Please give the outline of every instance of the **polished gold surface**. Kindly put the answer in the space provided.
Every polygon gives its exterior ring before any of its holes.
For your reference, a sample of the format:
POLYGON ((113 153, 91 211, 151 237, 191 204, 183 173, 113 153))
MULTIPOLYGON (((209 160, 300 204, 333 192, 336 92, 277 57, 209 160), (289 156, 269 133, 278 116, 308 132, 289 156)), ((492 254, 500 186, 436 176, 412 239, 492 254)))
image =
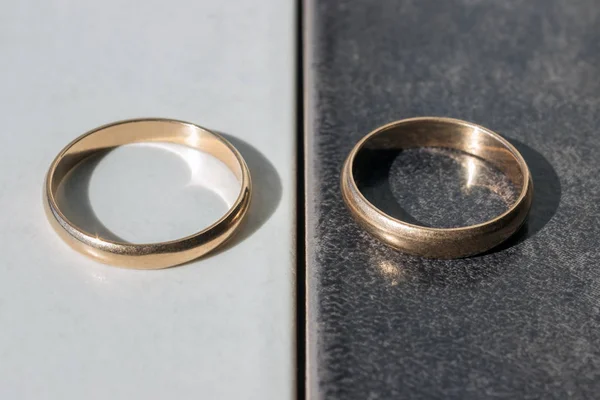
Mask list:
POLYGON ((369 232, 380 240, 398 250, 415 255, 432 258, 460 258, 484 252, 503 242, 518 230, 525 221, 532 202, 533 186, 529 170, 525 161, 516 149, 506 140, 492 131, 472 123, 449 118, 429 117, 420 117, 393 122, 375 130, 358 142, 349 155, 343 167, 341 179, 341 187, 344 200, 355 219, 369 232), (360 149, 387 150, 399 150, 417 147, 440 147, 458 150, 470 154, 488 162, 506 174, 519 193, 517 199, 506 212, 489 221, 475 225, 453 228, 436 228, 414 225, 392 217, 384 213, 367 200, 359 190, 354 178, 356 168, 367 167, 355 165, 355 159, 360 149))
POLYGON ((193 124, 179 121, 163 119, 141 119, 118 122, 100 127, 85 134, 73 141, 60 152, 50 167, 46 177, 44 192, 44 205, 48 219, 55 230, 72 248, 102 262, 134 269, 158 269, 173 266, 193 260, 210 252, 230 238, 239 226, 249 207, 251 195, 251 182, 249 170, 241 155, 229 142, 219 135, 193 124), (237 199, 229 211, 213 225, 192 235, 174 241, 146 244, 134 244, 108 240, 92 233, 87 232, 71 223, 62 213, 55 198, 59 186, 68 173, 79 163, 94 153, 127 144, 139 142, 166 142, 184 145, 211 154, 228 166, 233 172, 241 183, 241 189, 237 199))

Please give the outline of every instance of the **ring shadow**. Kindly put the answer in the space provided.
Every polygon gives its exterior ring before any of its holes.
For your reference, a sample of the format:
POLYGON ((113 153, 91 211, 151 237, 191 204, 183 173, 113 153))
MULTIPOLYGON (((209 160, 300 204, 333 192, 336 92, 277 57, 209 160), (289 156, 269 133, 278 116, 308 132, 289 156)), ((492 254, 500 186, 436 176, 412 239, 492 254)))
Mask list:
POLYGON ((90 183, 93 173, 100 161, 110 153, 113 149, 106 149, 94 153, 88 156, 75 165, 65 177, 59 186, 56 195, 56 200, 61 210, 67 219, 76 226, 90 234, 99 236, 110 241, 125 243, 131 243, 113 232, 102 223, 95 212, 91 203, 90 196, 90 183))
POLYGON ((402 150, 394 149, 377 149, 363 148, 357 153, 354 163, 359 168, 353 168, 353 175, 358 188, 365 198, 384 213, 400 220, 416 225, 425 226, 429 225, 417 219, 402 207, 393 193, 389 178, 392 165, 402 150))
POLYGON ((218 134, 222 136, 234 146, 240 153, 244 159, 250 171, 252 183, 252 196, 248 213, 240 228, 239 232, 233 235, 230 239, 213 251, 200 258, 201 259, 211 257, 227 250, 253 235, 259 229, 267 222, 278 207, 282 197, 282 184, 281 179, 275 167, 260 151, 250 144, 243 140, 226 133, 217 131, 218 134))
MULTIPOLYGON (((481 254, 466 258, 474 258, 503 251, 521 243, 541 230, 552 218, 556 212, 560 203, 561 195, 561 187, 559 178, 554 169, 546 158, 534 149, 514 139, 508 139, 510 143, 514 145, 524 158, 529 168, 534 184, 534 193, 532 206, 527 220, 521 228, 511 237, 499 245, 481 254)), ((393 194, 389 179, 390 170, 394 161, 399 154, 399 150, 379 149, 372 149, 364 148, 356 156, 355 165, 368 166, 368 168, 357 168, 353 169, 355 180, 359 189, 364 197, 386 214, 409 223, 422 226, 431 226, 418 220, 403 208, 393 194)))
POLYGON ((496 253, 508 249, 521 243, 538 233, 552 218, 556 213, 560 203, 562 192, 560 180, 554 169, 548 160, 541 154, 532 148, 517 140, 506 138, 519 152, 523 157, 529 168, 533 183, 533 198, 532 205, 527 220, 519 230, 512 236, 502 243, 482 254, 480 256, 496 253))
MULTIPOLYGON (((223 252, 253 235, 257 230, 261 228, 276 210, 282 198, 282 185, 280 177, 272 163, 258 150, 247 142, 227 134, 219 133, 224 137, 241 153, 250 170, 253 188, 250 207, 247 215, 239 230, 225 243, 212 252, 188 263, 223 252)), ((124 243, 130 243, 113 232, 103 224, 94 211, 90 197, 90 182, 93 174, 100 161, 115 149, 106 149, 92 154, 81 161, 69 172, 58 189, 56 199, 62 212, 68 220, 85 231, 112 241, 124 243)))

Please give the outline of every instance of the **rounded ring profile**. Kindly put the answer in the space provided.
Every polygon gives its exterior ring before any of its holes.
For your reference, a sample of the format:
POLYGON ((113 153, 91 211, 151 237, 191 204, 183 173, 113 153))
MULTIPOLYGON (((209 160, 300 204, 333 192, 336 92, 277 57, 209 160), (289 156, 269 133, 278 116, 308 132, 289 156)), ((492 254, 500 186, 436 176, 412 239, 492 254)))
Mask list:
POLYGON ((102 262, 128 268, 141 269, 159 269, 173 266, 193 260, 210 252, 222 244, 232 236, 241 223, 249 208, 252 190, 250 172, 240 153, 225 139, 219 135, 204 128, 190 123, 167 119, 138 119, 118 122, 102 126, 84 134, 67 145, 57 156, 48 170, 44 187, 44 206, 49 222, 62 239, 77 251, 102 262), (166 142, 184 145, 210 154, 220 160, 235 174, 241 185, 241 189, 235 202, 225 215, 212 225, 194 234, 180 239, 164 242, 145 244, 134 244, 109 240, 74 225, 61 211, 55 197, 60 184, 71 170, 79 163, 94 153, 137 142, 166 142))
POLYGON ((419 117, 392 122, 374 130, 357 143, 348 156, 343 167, 341 177, 341 187, 343 198, 351 213, 358 223, 371 234, 393 248, 409 254, 430 258, 452 259, 466 257, 484 252, 500 244, 512 235, 524 224, 532 203, 533 193, 533 185, 530 172, 524 159, 514 146, 497 134, 485 128, 469 122, 449 118, 431 117, 419 117), (417 147, 440 147, 453 149, 470 154, 492 164, 507 176, 516 188, 519 194, 515 202, 502 214, 481 224, 454 228, 437 228, 414 225, 385 214, 366 199, 360 191, 354 178, 356 170, 355 160, 358 153, 364 149, 379 150, 398 150, 417 147))

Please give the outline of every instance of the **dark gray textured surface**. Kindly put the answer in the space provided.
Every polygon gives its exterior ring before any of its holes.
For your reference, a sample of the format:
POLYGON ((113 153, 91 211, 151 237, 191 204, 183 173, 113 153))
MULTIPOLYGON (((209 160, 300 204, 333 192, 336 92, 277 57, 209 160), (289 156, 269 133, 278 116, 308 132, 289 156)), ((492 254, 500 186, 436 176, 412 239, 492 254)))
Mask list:
MULTIPOLYGON (((594 399, 600 397, 600 204, 600 74, 600 0, 511 0, 398 0, 311 0, 306 6, 307 39, 306 58, 307 134, 306 157, 307 181, 308 379, 310 397, 333 399, 499 399, 594 399), (521 151, 533 171, 535 199, 528 227, 510 243, 483 256, 453 261, 424 260, 394 252, 360 230, 347 211, 339 193, 339 173, 346 154, 365 133, 391 120, 423 115, 451 116, 479 123, 509 138, 521 151)), ((430 203, 417 204, 392 186, 402 169, 393 168, 390 182, 392 197, 413 213, 426 210, 430 203)), ((443 215, 428 222, 444 223, 443 215)), ((474 200, 494 199, 481 195, 474 200)))

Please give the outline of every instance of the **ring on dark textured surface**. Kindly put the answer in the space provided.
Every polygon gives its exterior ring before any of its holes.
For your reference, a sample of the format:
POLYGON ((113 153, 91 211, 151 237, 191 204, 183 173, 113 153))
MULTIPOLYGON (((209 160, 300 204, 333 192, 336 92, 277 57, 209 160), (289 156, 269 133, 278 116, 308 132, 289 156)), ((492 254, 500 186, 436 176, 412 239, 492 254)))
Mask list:
POLYGON ((222 244, 234 234, 249 209, 251 193, 251 180, 249 170, 240 153, 225 139, 219 135, 194 124, 168 119, 139 119, 118 122, 100 127, 89 132, 76 139, 65 147, 54 160, 47 174, 44 191, 44 205, 48 219, 55 230, 65 242, 78 251, 102 262, 137 269, 157 269, 178 265, 197 258, 210 252, 222 244), (238 197, 229 211, 214 224, 192 235, 172 241, 146 244, 135 244, 111 241, 85 231, 71 223, 61 211, 55 197, 58 188, 61 182, 75 166, 93 153, 136 142, 163 142, 176 143, 209 153, 224 163, 235 175, 240 183, 241 187, 238 197))
POLYGON ((362 227, 380 240, 394 248, 406 253, 431 258, 460 258, 484 252, 503 242, 517 231, 525 221, 532 203, 533 185, 527 164, 519 152, 507 141, 497 134, 485 128, 469 122, 449 118, 429 117, 419 117, 392 122, 373 131, 358 142, 348 156, 342 169, 341 184, 343 198, 353 216, 362 227), (481 224, 454 228, 433 228, 411 224, 387 215, 372 204, 362 195, 354 179, 355 172, 358 167, 354 162, 357 154, 362 148, 376 150, 398 150, 417 147, 442 147, 458 150, 475 156, 492 164, 506 175, 519 192, 517 199, 503 214, 481 224))

